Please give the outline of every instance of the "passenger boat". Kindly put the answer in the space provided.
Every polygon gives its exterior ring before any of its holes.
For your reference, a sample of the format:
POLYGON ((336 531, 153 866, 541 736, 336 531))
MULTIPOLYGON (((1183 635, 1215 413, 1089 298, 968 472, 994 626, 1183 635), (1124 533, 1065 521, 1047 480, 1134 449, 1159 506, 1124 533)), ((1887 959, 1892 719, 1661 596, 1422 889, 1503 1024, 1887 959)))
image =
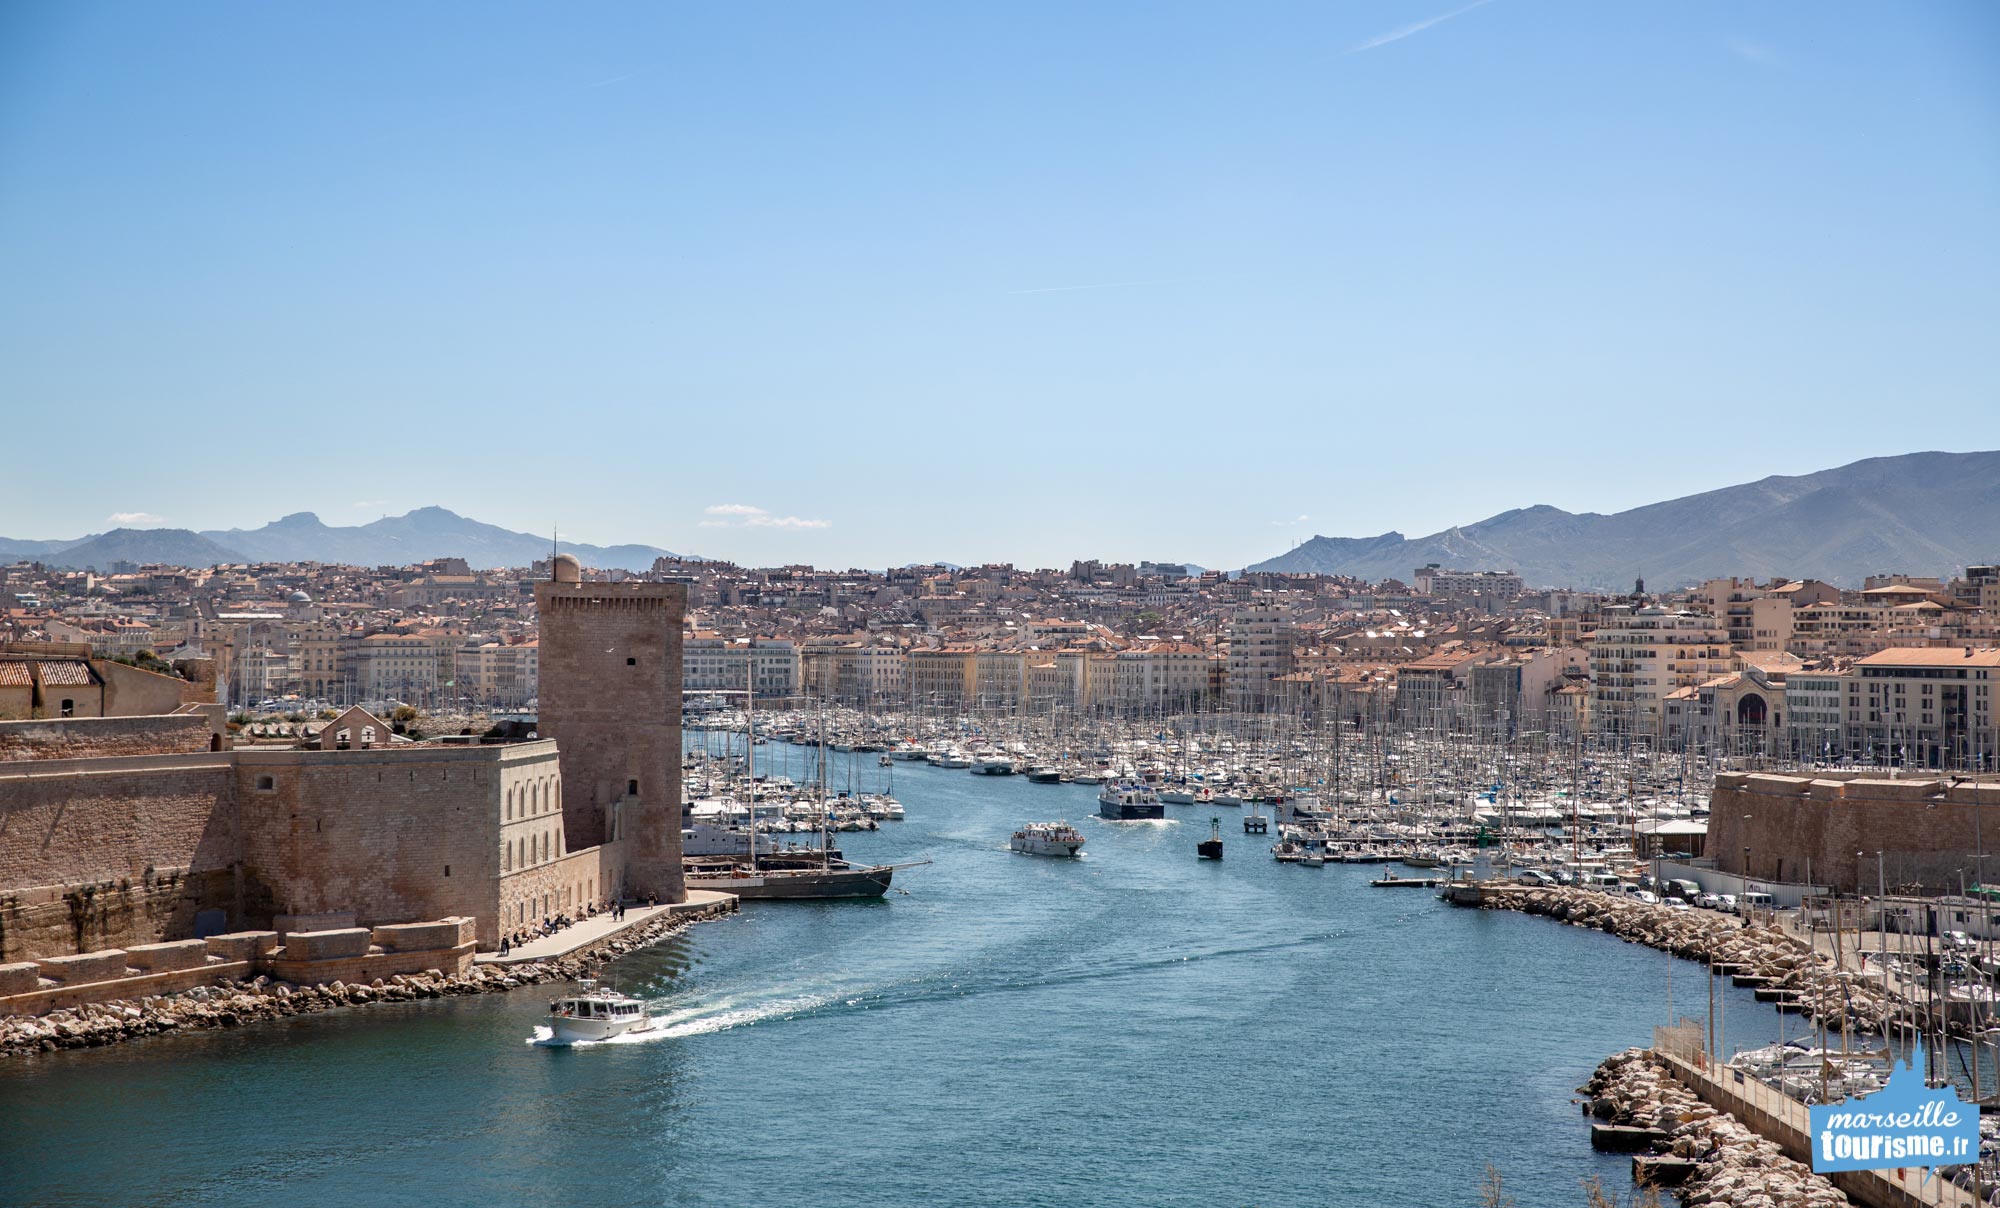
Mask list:
POLYGON ((1002 754, 980 756, 972 762, 970 770, 973 774, 986 775, 1014 775, 1019 769, 1012 757, 1002 754))
POLYGON ((1073 826, 1064 822, 1052 823, 1029 823, 1013 833, 1010 840, 1010 849, 1024 854, 1065 857, 1076 857, 1084 844, 1084 836, 1073 826))
POLYGON ((1046 766, 1037 766, 1029 769, 1026 773, 1026 778, 1030 783, 1041 784, 1048 784, 1061 783, 1062 773, 1059 768, 1046 766))
POLYGON ((1164 819, 1164 808, 1156 791, 1144 784, 1105 784, 1098 793, 1099 815, 1109 820, 1123 821, 1164 819))
POLYGON ((645 1014, 643 1002, 615 990, 592 988, 582 993, 551 999, 549 1022, 554 1040, 565 1043, 603 1041, 623 1034, 649 1031, 655 1022, 645 1014))

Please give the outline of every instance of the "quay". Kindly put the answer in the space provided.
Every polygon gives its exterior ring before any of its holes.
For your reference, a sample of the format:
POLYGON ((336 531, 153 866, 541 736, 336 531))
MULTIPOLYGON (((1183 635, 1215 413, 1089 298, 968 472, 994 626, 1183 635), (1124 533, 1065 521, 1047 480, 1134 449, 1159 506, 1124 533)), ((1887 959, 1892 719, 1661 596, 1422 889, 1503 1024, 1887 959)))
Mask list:
MULTIPOLYGON (((1761 1137, 1776 1144, 1786 1156, 1809 1167, 1811 1160, 1811 1135, 1808 1105, 1722 1064, 1698 1049, 1663 1042, 1656 1032, 1656 1044, 1649 1054, 1663 1064, 1672 1078, 1712 1108, 1727 1113, 1761 1137)), ((1821 1175, 1856 1203, 1875 1208, 1978 1208, 1979 1202, 1968 1190, 1918 1167, 1825 1173, 1821 1175)))
POLYGON ((627 934, 637 934, 654 921, 723 912, 733 908, 735 894, 689 888, 685 902, 629 908, 622 920, 607 912, 579 921, 556 933, 513 947, 504 956, 497 951, 476 954, 474 964, 506 966, 560 959, 627 934))

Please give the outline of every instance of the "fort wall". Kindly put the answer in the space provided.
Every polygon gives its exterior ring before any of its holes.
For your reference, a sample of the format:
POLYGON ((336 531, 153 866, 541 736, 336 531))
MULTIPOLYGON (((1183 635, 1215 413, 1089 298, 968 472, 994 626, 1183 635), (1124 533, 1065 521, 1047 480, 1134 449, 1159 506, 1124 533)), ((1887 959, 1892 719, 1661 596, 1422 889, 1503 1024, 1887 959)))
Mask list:
POLYGON ((2000 781, 1932 775, 1893 778, 1874 772, 1797 774, 1725 773, 1718 776, 1712 793, 1708 850, 1724 873, 1781 881, 1812 883, 1850 892, 1876 892, 1880 880, 1894 887, 1919 882, 1934 891, 1957 890, 1961 871, 1976 881, 1979 850, 2000 850, 2000 781))

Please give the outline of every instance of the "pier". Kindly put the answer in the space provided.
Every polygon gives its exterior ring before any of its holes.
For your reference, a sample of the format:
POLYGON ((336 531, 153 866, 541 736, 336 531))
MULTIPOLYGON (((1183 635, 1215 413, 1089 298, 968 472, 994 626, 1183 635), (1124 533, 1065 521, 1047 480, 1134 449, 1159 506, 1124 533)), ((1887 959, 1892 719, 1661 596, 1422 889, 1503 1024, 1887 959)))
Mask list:
POLYGON ((556 933, 513 947, 504 956, 497 951, 477 954, 475 964, 505 966, 560 959, 626 934, 636 934, 656 920, 670 920, 683 916, 699 917, 728 910, 735 899, 734 895, 713 891, 690 889, 684 902, 629 908, 621 920, 608 912, 578 921, 556 933))

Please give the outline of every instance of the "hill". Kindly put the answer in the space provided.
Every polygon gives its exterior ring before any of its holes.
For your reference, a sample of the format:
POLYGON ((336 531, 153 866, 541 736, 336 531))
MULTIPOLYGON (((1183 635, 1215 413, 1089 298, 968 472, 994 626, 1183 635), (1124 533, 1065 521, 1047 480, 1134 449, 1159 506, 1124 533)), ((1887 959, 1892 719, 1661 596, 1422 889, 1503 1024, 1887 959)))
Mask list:
POLYGON ((1846 586, 1885 571, 1949 575, 1966 565, 2000 558, 2000 452, 1927 452, 1869 459, 1803 476, 1777 476, 1610 514, 1572 513, 1546 505, 1523 508, 1412 540, 1395 531, 1368 538, 1316 537, 1247 570, 1306 572, 1408 580, 1416 568, 1434 562, 1456 569, 1518 570, 1531 585, 1619 588, 1643 574, 1651 587, 1673 587, 1721 576, 1817 578, 1846 586))
MULTIPOLYGON (((202 567, 220 563, 309 561, 370 566, 411 564, 442 557, 462 557, 476 568, 523 567, 549 555, 548 536, 516 532, 466 518, 441 507, 428 507, 358 526, 328 526, 311 512, 295 513, 257 528, 193 532, 181 529, 120 529, 71 541, 0 539, 0 560, 39 560, 55 566, 106 569, 113 560, 202 567)), ((597 546, 563 541, 558 548, 576 555, 586 566, 649 570, 655 558, 675 556, 668 551, 645 545, 597 546)))

